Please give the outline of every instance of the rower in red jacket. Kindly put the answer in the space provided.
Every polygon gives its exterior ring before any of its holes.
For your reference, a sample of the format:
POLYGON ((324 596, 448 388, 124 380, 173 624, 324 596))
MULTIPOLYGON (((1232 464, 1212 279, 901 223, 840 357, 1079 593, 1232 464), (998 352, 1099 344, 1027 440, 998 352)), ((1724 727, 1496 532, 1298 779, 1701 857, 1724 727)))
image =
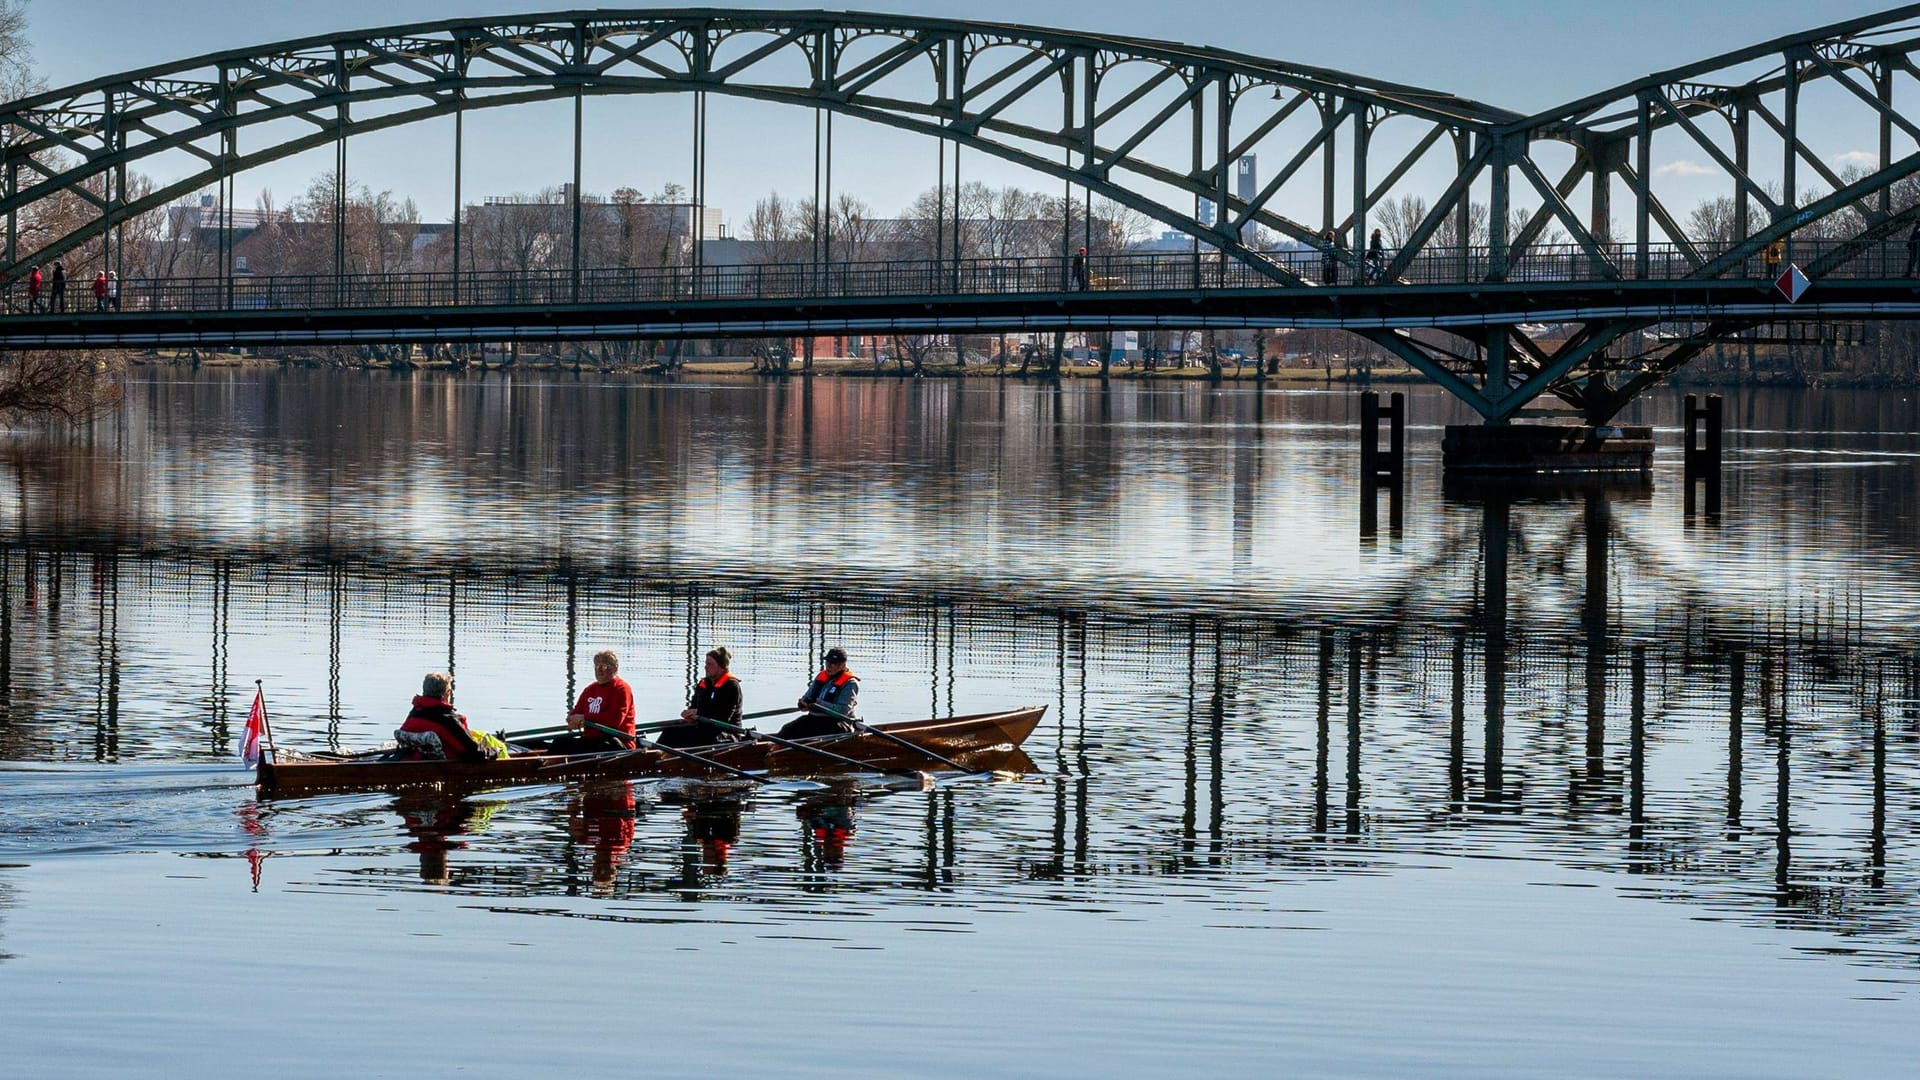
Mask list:
POLYGON ((453 677, 445 673, 435 672, 424 676, 421 694, 413 699, 412 709, 404 723, 394 734, 402 760, 484 761, 495 756, 478 742, 468 729, 467 718, 452 708, 453 677))
POLYGON ((595 681, 586 686, 565 721, 573 732, 554 739, 549 748, 551 752, 569 754, 613 751, 631 748, 634 744, 636 717, 633 692, 630 685, 618 676, 619 660, 613 650, 602 650, 593 656, 595 681), (612 729, 621 733, 618 737, 599 728, 612 729))

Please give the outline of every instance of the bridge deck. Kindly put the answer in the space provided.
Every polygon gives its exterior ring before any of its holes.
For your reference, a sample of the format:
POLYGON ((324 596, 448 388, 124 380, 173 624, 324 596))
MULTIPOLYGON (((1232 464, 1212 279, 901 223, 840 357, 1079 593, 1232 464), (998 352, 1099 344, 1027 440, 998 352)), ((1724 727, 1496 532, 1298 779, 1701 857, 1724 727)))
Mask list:
POLYGON ((1909 252, 1893 242, 1845 251, 1828 243, 1797 245, 1795 257, 1835 263, 1796 305, 1773 288, 1774 265, 1756 265, 1735 276, 1701 278, 1676 250, 1650 251, 1644 275, 1605 273, 1636 268, 1631 252, 1603 264, 1577 248, 1536 251, 1500 281, 1487 281, 1485 249, 1429 252, 1393 282, 1353 281, 1358 268, 1299 251, 1275 256, 1277 277, 1241 262, 1183 254, 1131 254, 1094 259, 1083 288, 1065 259, 1018 259, 595 269, 575 275, 567 271, 267 276, 126 280, 114 305, 98 306, 87 282, 71 282, 61 312, 45 289, 36 304, 21 281, 9 282, 1 296, 0 346, 59 348, 769 336, 809 333, 897 333, 1268 327, 1350 329, 1461 328, 1616 319, 1686 322, 1733 318, 1772 321, 1848 318, 1910 318, 1920 315, 1920 279, 1907 276, 1909 252))

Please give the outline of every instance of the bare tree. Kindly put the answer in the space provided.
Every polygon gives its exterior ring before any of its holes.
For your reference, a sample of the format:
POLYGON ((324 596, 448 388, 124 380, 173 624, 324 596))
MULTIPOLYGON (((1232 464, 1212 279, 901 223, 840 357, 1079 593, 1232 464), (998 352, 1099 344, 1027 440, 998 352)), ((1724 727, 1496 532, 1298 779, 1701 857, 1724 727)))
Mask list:
POLYGON ((831 260, 838 263, 861 262, 877 257, 878 249, 885 237, 878 218, 870 205, 844 193, 835 198, 830 208, 828 222, 831 260))
POLYGON ((0 416, 12 420, 53 418, 74 421, 86 420, 118 404, 120 398, 118 377, 125 364, 117 354, 105 358, 76 353, 31 350, 0 352, 0 416))
POLYGON ((764 265, 789 265, 808 262, 812 257, 815 233, 814 207, 811 200, 787 200, 776 192, 757 202, 744 223, 746 237, 755 243, 751 262, 764 265))
POLYGON ((598 246, 607 250, 589 259, 589 265, 605 265, 629 269, 672 265, 679 261, 684 235, 676 219, 681 191, 676 184, 670 186, 651 198, 631 187, 621 187, 614 192, 605 212, 592 217, 601 226, 588 231, 598 246))
MULTIPOLYGON (((77 421, 96 415, 119 401, 118 373, 124 365, 117 353, 106 357, 70 352, 34 351, 0 351, 0 417, 14 421, 55 418, 77 421)), ((0 0, 0 97, 12 101, 40 90, 44 85, 37 72, 27 31, 25 0, 0 0)), ((16 217, 22 247, 28 250, 68 234, 91 218, 91 208, 78 192, 68 190, 28 206, 16 217)), ((103 251, 101 240, 95 239, 81 249, 74 261, 98 261, 103 251)), ((42 166, 57 171, 58 154, 43 154, 42 166)), ((103 179, 91 185, 94 198, 104 197, 103 179)))
POLYGON ((27 34, 27 0, 0 0, 0 95, 0 99, 13 101, 44 89, 44 83, 36 71, 30 40, 27 34))
POLYGON ((1717 248, 1729 245, 1736 239, 1736 204, 1733 198, 1724 196, 1703 201, 1689 214, 1686 225, 1687 236, 1697 244, 1710 245, 1717 248))
POLYGON ((471 238, 477 270, 525 272, 564 265, 564 250, 561 245, 561 234, 567 227, 568 212, 559 189, 550 187, 532 196, 518 194, 482 205, 465 207, 466 235, 471 238))

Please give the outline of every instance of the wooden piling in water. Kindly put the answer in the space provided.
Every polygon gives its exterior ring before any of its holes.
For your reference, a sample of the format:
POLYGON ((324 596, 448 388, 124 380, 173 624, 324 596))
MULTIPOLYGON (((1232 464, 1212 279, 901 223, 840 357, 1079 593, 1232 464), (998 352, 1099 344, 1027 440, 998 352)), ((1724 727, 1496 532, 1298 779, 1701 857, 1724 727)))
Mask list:
POLYGON ((1366 392, 1361 395, 1361 530, 1364 539, 1377 535, 1378 512, 1377 496, 1381 487, 1386 487, 1389 494, 1390 529, 1397 538, 1403 527, 1406 404, 1404 393, 1393 392, 1384 404, 1380 392, 1366 392), (1387 448, 1383 451, 1380 445, 1380 430, 1383 417, 1388 423, 1387 448))
POLYGON ((1703 403, 1696 395, 1685 395, 1683 410, 1685 435, 1683 455, 1684 493, 1684 512, 1691 516, 1696 510, 1695 483, 1703 483, 1705 487, 1707 516, 1716 518, 1721 512, 1721 472, 1724 435, 1724 400, 1719 394, 1707 395, 1703 403))
POLYGON ((1384 405, 1379 392, 1368 392, 1361 395, 1361 467, 1363 479, 1375 483, 1384 480, 1397 484, 1404 474, 1405 428, 1405 395, 1395 391, 1384 405), (1380 429, 1382 418, 1388 421, 1388 444, 1384 455, 1380 447, 1380 429))

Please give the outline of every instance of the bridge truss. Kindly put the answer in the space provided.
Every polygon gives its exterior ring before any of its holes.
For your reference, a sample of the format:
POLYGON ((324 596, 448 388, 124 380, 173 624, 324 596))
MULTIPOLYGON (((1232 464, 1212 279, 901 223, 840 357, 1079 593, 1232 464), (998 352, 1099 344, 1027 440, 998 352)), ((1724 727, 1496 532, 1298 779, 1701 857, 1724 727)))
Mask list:
MULTIPOLYGON (((1067 199, 1106 199, 1190 237, 1195 253, 1257 277, 1276 315, 1311 308, 1402 357, 1498 423, 1550 392, 1597 423, 1712 343, 1759 323, 1822 317, 1821 310, 1773 303, 1762 256, 1778 241, 1813 281, 1849 276, 1913 221, 1910 177, 1920 169, 1920 129, 1905 104, 1920 87, 1920 5, 1909 5, 1719 56, 1529 116, 1431 90, 1215 49, 1029 27, 887 15, 713 10, 571 11, 501 20, 460 19, 305 39, 119 74, 0 106, 0 210, 6 217, 5 279, 67 254, 115 267, 124 257, 127 222, 212 187, 230 215, 236 175, 320 147, 335 150, 335 271, 344 277, 348 150, 352 137, 448 117, 454 125, 453 192, 461 205, 461 126, 469 111, 559 100, 575 104, 568 301, 584 302, 593 268, 580 264, 582 104, 589 96, 692 94, 692 203, 705 205, 706 101, 713 94, 799 107, 928 136, 939 143, 942 190, 961 179, 962 151, 992 156, 1057 181, 1067 199), (1526 298, 1547 286, 1519 272, 1547 247, 1576 251, 1582 302, 1546 305, 1575 315, 1553 349, 1524 333, 1526 298), (1339 290, 1254 239, 1259 228, 1365 285, 1364 238, 1411 194, 1419 199, 1372 286, 1339 290), (1707 237, 1663 197, 1661 167, 1678 153, 1731 198, 1725 227, 1707 237), (1815 134, 1867 132, 1877 145, 1847 171, 1815 134), (1236 163, 1253 152, 1282 164, 1254 191, 1236 184, 1236 163), (1511 321, 1448 318, 1449 305, 1515 313, 1511 321), (1460 256, 1452 281, 1427 281, 1449 251, 1460 256), (1681 314, 1686 332, 1645 334, 1681 314), (130 169, 169 178, 130 188, 130 169), (1689 292, 1649 292, 1651 279, 1689 292), (1802 120, 1817 105, 1820 132, 1802 120), (1622 302, 1600 303, 1611 284, 1622 302)), ((1164 306, 1186 298, 1199 325, 1258 325, 1259 304, 1196 284, 1134 299, 1164 306)), ((1848 302, 1890 318, 1920 315, 1911 288, 1890 278, 1878 293, 1855 282, 1848 302)), ((113 338, 107 327, 66 332, 11 318, 10 340, 81 346, 113 338)), ((1059 319, 1109 313, 1116 299, 1061 289, 1044 298, 1059 319)), ((361 340, 398 334, 408 315, 356 313, 361 340)), ((698 321, 712 333, 754 333, 716 317, 698 321)), ((897 298, 937 305, 945 289, 897 298)), ((1062 221, 1061 258, 1079 241, 1062 221)), ((463 243, 457 214, 452 241, 457 268, 463 243)), ((959 265, 960 208, 950 229, 959 265)))

